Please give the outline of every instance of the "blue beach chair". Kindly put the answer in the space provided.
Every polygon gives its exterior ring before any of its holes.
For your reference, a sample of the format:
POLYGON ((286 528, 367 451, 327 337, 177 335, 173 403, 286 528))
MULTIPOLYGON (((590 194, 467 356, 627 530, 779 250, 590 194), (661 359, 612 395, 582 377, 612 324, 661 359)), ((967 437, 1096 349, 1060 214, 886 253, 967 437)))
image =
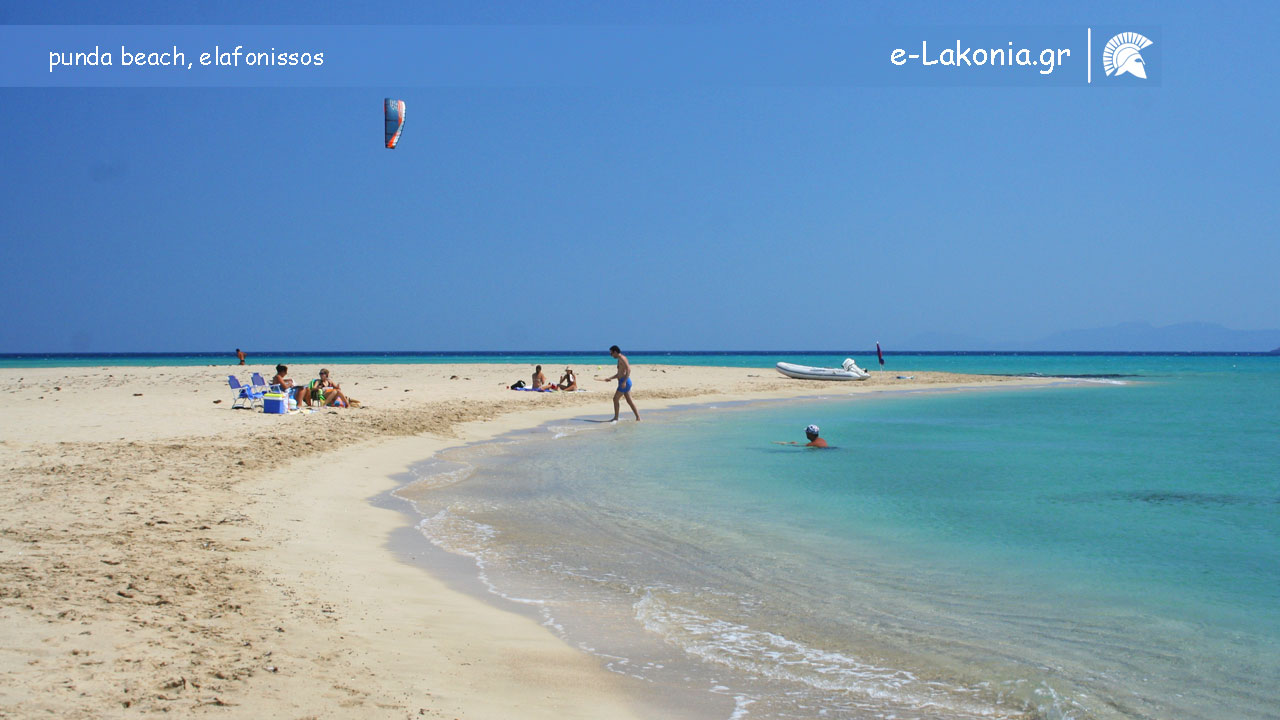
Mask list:
POLYGON ((236 409, 240 408, 251 409, 256 405, 262 403, 263 399, 263 393, 250 386, 244 385, 234 376, 228 376, 229 387, 238 394, 231 408, 236 409))
POLYGON ((251 385, 253 390, 260 393, 266 393, 269 389, 267 383, 259 373, 255 372, 251 374, 251 385))

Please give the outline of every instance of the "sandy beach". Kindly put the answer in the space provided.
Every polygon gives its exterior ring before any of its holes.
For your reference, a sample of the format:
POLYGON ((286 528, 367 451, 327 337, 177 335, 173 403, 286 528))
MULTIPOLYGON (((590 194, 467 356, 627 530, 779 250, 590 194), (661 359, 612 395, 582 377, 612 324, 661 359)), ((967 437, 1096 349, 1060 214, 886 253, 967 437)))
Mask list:
MULTIPOLYGON (((226 374, 274 373, 262 366, 1 369, 0 458, 5 513, 0 540, 0 716, 85 718, 174 716, 267 717, 618 718, 649 717, 636 682, 609 672, 532 619, 449 587, 416 565, 400 561, 388 547, 390 534, 406 525, 403 515, 368 500, 397 486, 396 475, 443 449, 570 416, 611 417, 612 385, 590 380, 613 369, 579 368, 585 393, 511 392, 505 386, 530 374, 527 365, 333 365, 334 379, 363 406, 278 416, 232 409, 226 374)), ((787 379, 770 369, 638 365, 634 395, 642 413, 680 404, 941 388, 1047 384, 1053 380, 914 372, 910 381, 882 372, 863 382, 831 383, 787 379)), ((290 374, 299 381, 314 377, 317 367, 296 365, 290 374)))

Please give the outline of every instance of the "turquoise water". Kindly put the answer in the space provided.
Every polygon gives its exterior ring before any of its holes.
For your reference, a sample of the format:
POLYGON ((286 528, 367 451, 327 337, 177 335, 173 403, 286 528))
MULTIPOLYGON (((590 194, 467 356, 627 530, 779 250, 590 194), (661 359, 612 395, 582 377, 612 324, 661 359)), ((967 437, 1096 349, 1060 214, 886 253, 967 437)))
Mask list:
POLYGON ((975 362, 994 372, 1121 376, 1039 389, 919 393, 650 413, 643 424, 608 425, 572 419, 450 454, 419 467, 420 481, 399 491, 423 514, 422 531, 443 548, 473 556, 493 592, 533 605, 564 638, 601 656, 609 667, 662 687, 694 688, 724 701, 714 716, 752 718, 850 717, 1245 718, 1280 716, 1280 357, 922 357, 914 369, 966 369, 975 362), (818 423, 835 450, 818 451, 772 445, 771 440, 797 440, 808 423, 818 423))

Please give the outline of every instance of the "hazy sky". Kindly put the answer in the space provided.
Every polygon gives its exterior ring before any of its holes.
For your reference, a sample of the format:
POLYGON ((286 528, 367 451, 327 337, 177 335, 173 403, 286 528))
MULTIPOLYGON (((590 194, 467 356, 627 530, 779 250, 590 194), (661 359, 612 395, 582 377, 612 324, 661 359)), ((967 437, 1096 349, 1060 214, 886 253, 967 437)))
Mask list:
POLYGON ((1279 328, 1280 235, 1277 231, 1277 73, 1272 46, 1280 21, 1278 3, 1062 3, 672 3, 599 6, 595 3, 370 3, 317 12, 310 5, 189 7, 167 2, 123 8, 74 2, 0 8, 0 24, 324 24, 339 39, 345 24, 544 24, 702 27, 716 43, 716 28, 789 22, 793 40, 846 25, 860 39, 905 25, 1058 26, 1157 27, 1161 45, 1151 84, 990 87, 809 86, 802 77, 769 87, 672 81, 528 87, 386 85, 380 76, 346 88, 0 88, 0 238, 6 279, 0 286, 0 352, 66 351, 345 350, 648 349, 863 348, 934 332, 1025 342, 1058 331, 1138 320, 1161 324, 1203 320, 1241 329, 1279 328), (406 100, 409 117, 399 149, 383 149, 381 103, 385 95, 406 100))

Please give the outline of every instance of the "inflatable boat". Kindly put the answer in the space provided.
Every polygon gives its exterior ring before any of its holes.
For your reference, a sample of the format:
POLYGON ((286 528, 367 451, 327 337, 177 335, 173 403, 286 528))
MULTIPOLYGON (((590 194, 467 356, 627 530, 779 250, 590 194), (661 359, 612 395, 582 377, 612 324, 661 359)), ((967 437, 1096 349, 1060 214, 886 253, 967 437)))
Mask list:
POLYGON ((778 362, 776 368, 780 373, 788 377, 800 379, 823 380, 864 380, 870 377, 869 373, 857 366, 854 360, 847 358, 840 368, 830 368, 806 366, 783 362, 778 362))

